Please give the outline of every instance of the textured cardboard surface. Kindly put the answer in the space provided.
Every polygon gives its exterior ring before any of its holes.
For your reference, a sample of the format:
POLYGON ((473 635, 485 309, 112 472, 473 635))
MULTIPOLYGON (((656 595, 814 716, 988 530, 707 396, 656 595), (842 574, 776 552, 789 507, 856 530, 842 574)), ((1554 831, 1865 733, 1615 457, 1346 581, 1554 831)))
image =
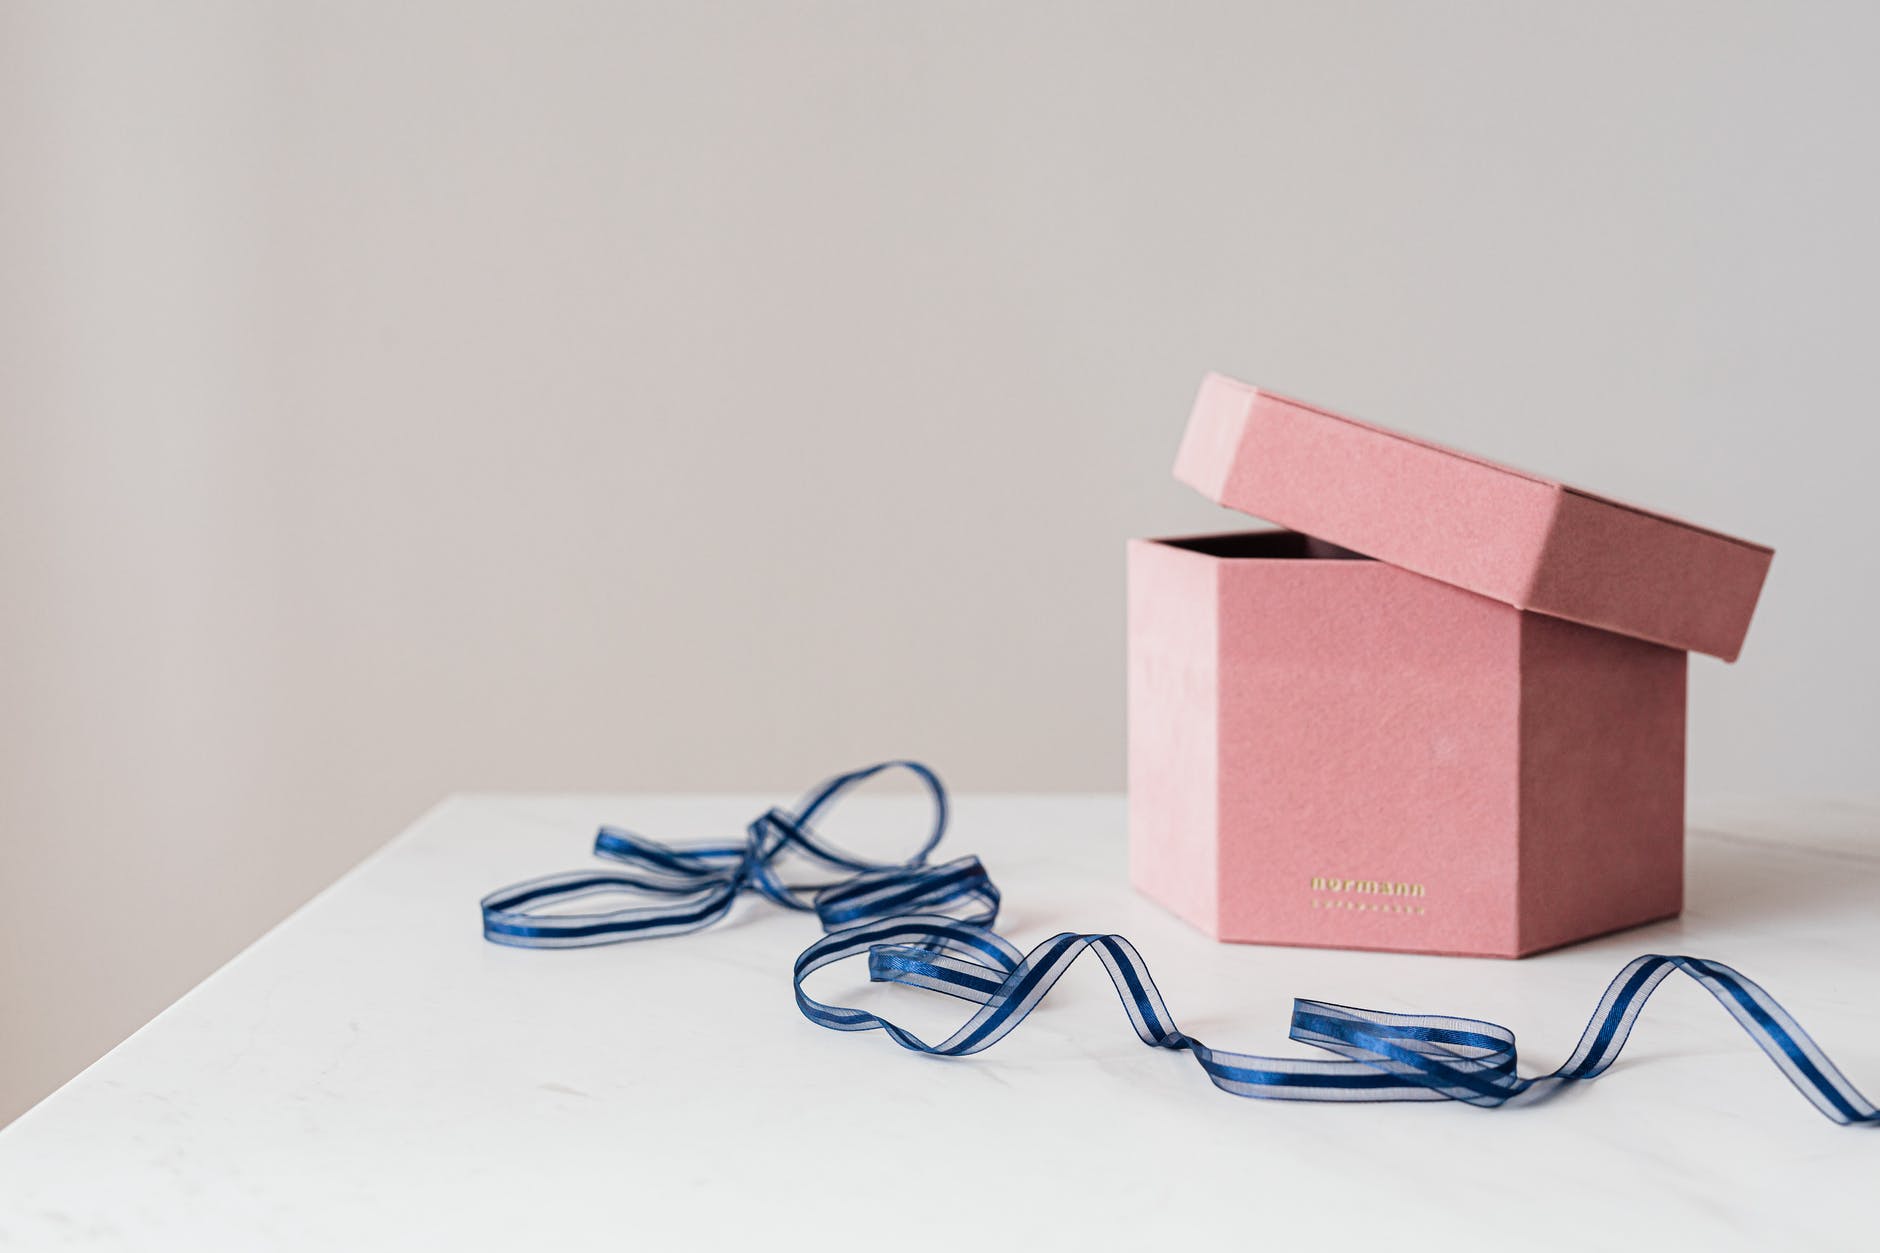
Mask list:
POLYGON ((1773 553, 1771 549, 1280 397, 1218 375, 1210 375, 1201 387, 1176 463, 1176 477, 1223 504, 1513 606, 1670 646, 1734 660, 1741 648, 1773 553))
POLYGON ((1684 653, 1519 610, 1496 600, 1292 534, 1268 532, 1172 541, 1133 540, 1129 548, 1129 692, 1131 871, 1138 888, 1211 935, 1228 940, 1512 957, 1676 913, 1681 891, 1684 653))
POLYGON ((1217 561, 1201 554, 1140 541, 1130 543, 1128 558, 1128 631, 1130 640, 1128 680, 1132 726, 1140 724, 1144 733, 1132 739, 1128 760, 1128 792, 1143 803, 1132 807, 1130 853, 1132 883, 1209 934, 1218 934, 1219 770, 1216 736, 1220 682, 1217 614, 1206 609, 1217 601, 1217 561))
POLYGON ((1684 771, 1687 653, 1529 613, 1521 616, 1520 815, 1520 952, 1536 952, 1592 935, 1681 912, 1683 891, 1684 771))

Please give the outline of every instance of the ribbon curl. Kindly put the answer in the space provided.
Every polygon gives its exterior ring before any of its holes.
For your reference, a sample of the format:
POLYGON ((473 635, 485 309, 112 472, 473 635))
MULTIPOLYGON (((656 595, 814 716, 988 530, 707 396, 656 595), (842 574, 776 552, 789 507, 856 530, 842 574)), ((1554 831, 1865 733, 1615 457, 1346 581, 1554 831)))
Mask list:
POLYGON ((895 759, 831 778, 810 791, 794 812, 774 807, 748 824, 744 842, 675 848, 619 828, 603 825, 595 837, 594 855, 632 867, 629 872, 574 872, 531 879, 489 894, 481 902, 485 938, 499 944, 533 948, 581 947, 699 931, 723 920, 741 894, 749 891, 790 910, 816 912, 825 932, 900 913, 950 909, 989 925, 996 916, 1000 893, 976 858, 964 857, 935 867, 925 861, 944 835, 949 815, 944 785, 921 763, 895 759), (811 823, 852 788, 896 768, 911 773, 926 788, 935 809, 932 830, 915 852, 903 862, 873 863, 834 848, 814 833, 811 823), (780 876, 774 863, 790 853, 847 877, 818 884, 788 884, 780 876), (565 907, 584 900, 625 894, 655 897, 656 903, 595 912, 568 912, 565 907))
POLYGON ((1644 1004, 1666 977, 1680 969, 1713 994, 1792 1082, 1825 1116, 1840 1124, 1880 1124, 1880 1113, 1853 1087, 1791 1016, 1761 986, 1724 964, 1686 956, 1645 955, 1631 961, 1610 984, 1567 1063, 1545 1076, 1520 1076, 1515 1034, 1489 1021, 1447 1016, 1401 1014, 1295 999, 1289 1037, 1339 1055, 1342 1061, 1271 1057, 1215 1050, 1181 1031, 1167 1009, 1139 952, 1121 935, 1060 933, 1023 955, 989 929, 941 916, 884 919, 826 936, 800 955, 794 971, 797 1005, 809 1020, 838 1031, 882 1030, 905 1049, 950 1058, 981 1052, 1015 1030, 1082 954, 1093 951, 1103 963, 1138 1037, 1151 1047, 1190 1052, 1213 1084, 1232 1095, 1267 1099, 1352 1102, 1451 1100, 1488 1108, 1534 1103, 1567 1084, 1597 1078, 1616 1061, 1644 1004), (866 953, 870 978, 939 992, 979 1004, 978 1012, 947 1038, 933 1045, 877 1014, 823 1004, 803 991, 804 979, 830 964, 866 953))
POLYGON ((1492 1108, 1534 1103, 1572 1083, 1596 1079, 1616 1061, 1651 993, 1676 970, 1709 990, 1801 1093, 1827 1118, 1844 1125, 1880 1125, 1880 1111, 1854 1088, 1787 1011, 1756 983, 1724 964, 1686 956, 1645 955, 1631 961, 1608 986, 1568 1062, 1544 1076, 1521 1076, 1514 1032, 1484 1020, 1366 1010, 1306 999, 1295 999, 1289 1038, 1334 1053, 1335 1060, 1268 1057, 1214 1050, 1178 1029, 1138 951, 1119 934, 1061 932, 1025 954, 991 929, 1001 901, 998 890, 975 857, 928 867, 926 859, 944 835, 948 814, 944 787, 930 769, 913 761, 889 761, 832 778, 809 793, 794 812, 772 808, 749 825, 744 843, 675 848, 607 826, 596 837, 595 854, 631 865, 633 872, 574 873, 531 880, 491 894, 482 900, 485 938, 527 948, 584 946, 700 930, 722 919, 746 890, 790 909, 816 912, 826 934, 798 957, 792 975, 797 1006, 811 1022, 837 1031, 881 1030, 905 1049, 952 1058, 981 1052, 1017 1029, 1082 953, 1093 951, 1103 963, 1139 1038, 1151 1047, 1190 1052, 1213 1084, 1232 1095, 1269 1099, 1348 1102, 1446 1100, 1492 1108), (936 809, 932 833, 911 857, 900 863, 871 863, 837 850, 814 835, 811 821, 851 788, 890 769, 906 769, 927 788, 936 809), (866 954, 870 979, 938 992, 979 1006, 963 1025, 936 1045, 871 1012, 822 1003, 803 990, 808 976, 838 962, 866 954), (787 885, 772 864, 790 852, 849 877, 815 885, 787 885), (624 892, 655 896, 659 902, 596 913, 557 912, 558 908, 591 896, 624 892))

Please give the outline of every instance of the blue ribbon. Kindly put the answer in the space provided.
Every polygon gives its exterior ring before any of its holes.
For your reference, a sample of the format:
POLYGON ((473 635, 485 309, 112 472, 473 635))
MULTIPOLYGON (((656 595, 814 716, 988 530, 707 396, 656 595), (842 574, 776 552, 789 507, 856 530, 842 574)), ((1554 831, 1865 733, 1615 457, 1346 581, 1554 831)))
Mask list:
POLYGON ((493 893, 482 901, 485 938, 526 948, 583 946, 699 930, 723 918, 747 889, 787 908, 816 912, 827 934, 799 955, 793 977, 797 1006, 812 1023, 842 1031, 881 1030, 904 1048, 935 1056, 967 1056, 996 1044, 1031 1014, 1079 956, 1093 951, 1106 968, 1138 1037, 1148 1046, 1191 1053, 1215 1087, 1241 1097, 1315 1101, 1451 1100, 1488 1108, 1533 1103, 1572 1083, 1595 1079, 1615 1062, 1652 991, 1677 970, 1710 991, 1803 1095, 1838 1124, 1880 1124, 1880 1111, 1854 1088, 1782 1006, 1757 984, 1724 964, 1686 956, 1645 955, 1632 960, 1608 986, 1568 1062, 1546 1076, 1521 1076, 1514 1033, 1492 1022, 1447 1016, 1398 1014, 1295 999, 1289 1038, 1329 1051, 1333 1060, 1267 1057, 1214 1050, 1178 1029, 1137 950, 1120 935, 1060 933, 1025 954, 992 930, 1000 893, 976 858, 926 865, 946 828, 945 789, 930 769, 912 761, 890 761, 833 778, 810 792, 794 811, 771 809, 750 824, 743 843, 674 848, 607 826, 596 836, 595 853, 631 866, 631 872, 579 873, 536 879, 493 893), (912 857, 897 863, 871 863, 837 850, 814 834, 811 822, 848 790, 892 768, 913 773, 935 804, 932 832, 912 857), (872 1012, 826 1004, 805 993, 805 979, 835 962, 866 955, 869 978, 942 993, 979 1006, 961 1027, 934 1045, 872 1012), (773 864, 788 853, 848 877, 811 885, 786 885, 773 864), (561 912, 571 901, 620 892, 653 896, 655 902, 603 912, 561 912))
POLYGON ((794 812, 774 807, 750 823, 743 843, 674 848, 617 827, 603 826, 595 838, 594 855, 630 866, 629 872, 578 872, 535 878, 489 894, 481 902, 486 939, 523 948, 580 947, 689 932, 709 927, 726 916, 741 893, 752 892, 788 909, 815 912, 826 932, 885 917, 928 910, 951 910, 989 925, 996 916, 1000 895, 977 858, 965 857, 934 867, 925 862, 944 834, 949 816, 944 786, 928 767, 913 761, 889 761, 828 779, 805 797, 794 812), (935 811, 930 833, 908 860, 896 863, 872 863, 836 849, 814 833, 810 824, 843 794, 887 771, 909 771, 930 795, 935 811), (784 882, 774 864, 789 853, 846 877, 829 882, 795 885, 784 882), (656 902, 597 912, 571 912, 568 905, 621 894, 651 896, 656 902))

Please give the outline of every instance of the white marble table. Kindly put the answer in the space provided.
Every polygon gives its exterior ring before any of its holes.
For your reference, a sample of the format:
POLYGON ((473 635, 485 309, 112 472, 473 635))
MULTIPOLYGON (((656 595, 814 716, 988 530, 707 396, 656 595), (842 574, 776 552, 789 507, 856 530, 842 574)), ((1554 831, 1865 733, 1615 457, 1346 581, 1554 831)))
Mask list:
MULTIPOLYGON (((674 840, 724 834, 774 798, 468 796, 449 800, 0 1136, 0 1247, 137 1249, 734 1248, 774 1234, 783 1247, 974 1248, 1047 1247, 1510 1247, 1872 1248, 1880 1132, 1838 1127, 1818 1116, 1701 990, 1681 978, 1663 988, 1613 1073, 1537 1108, 1503 1111, 1419 1104, 1328 1107, 1237 1100, 1212 1089, 1190 1059, 1139 1045, 1097 966, 1080 967, 1020 1033, 978 1059, 948 1062, 905 1053, 879 1034, 836 1034, 809 1025, 793 1008, 787 971, 815 924, 752 900, 712 933, 585 951, 499 949, 479 939, 476 898, 508 880, 585 865, 592 825, 605 818, 674 840)), ((1006 933, 1027 944, 1059 929, 1119 929, 1145 952, 1182 1027, 1219 1047, 1281 1052, 1291 996, 1491 1018, 1520 1032, 1528 1069, 1561 1061, 1610 975, 1638 951, 1690 952, 1735 964, 1782 998, 1868 1095, 1880 1095, 1880 809, 1818 805, 1695 814, 1685 918, 1520 962, 1215 946, 1125 888, 1121 801, 1114 797, 964 798, 944 852, 980 852, 1007 891, 1006 933)), ((918 1031, 964 1013, 944 1000, 831 970, 818 988, 890 1010, 918 1031)), ((897 818, 901 798, 861 799, 850 819, 897 818)))

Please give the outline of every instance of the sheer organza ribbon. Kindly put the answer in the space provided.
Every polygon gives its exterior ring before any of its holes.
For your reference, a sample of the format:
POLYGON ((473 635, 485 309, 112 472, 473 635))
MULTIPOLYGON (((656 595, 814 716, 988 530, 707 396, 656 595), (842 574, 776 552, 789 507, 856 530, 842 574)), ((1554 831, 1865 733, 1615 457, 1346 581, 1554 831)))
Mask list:
POLYGON ((1491 1022, 1450 1016, 1390 1013, 1296 999, 1289 1037, 1335 1055, 1328 1059, 1268 1057, 1214 1050, 1178 1029, 1137 950, 1119 934, 1060 932, 1025 954, 992 929, 1001 898, 975 857, 928 865, 949 818, 945 790, 935 773, 915 761, 889 761, 831 778, 811 791, 792 811, 774 807, 749 824, 743 842, 674 848, 610 826, 599 830, 594 852, 629 868, 541 877, 492 893, 481 902, 486 939, 531 948, 586 946, 700 930, 722 919, 747 890, 792 910, 816 912, 826 934, 798 957, 793 973, 797 1005, 811 1022, 840 1031, 882 1030, 905 1049, 952 1058, 980 1052, 1007 1036, 1035 1011, 1068 968, 1088 951, 1104 965, 1139 1038, 1149 1046, 1190 1053, 1214 1085, 1236 1096, 1338 1102, 1449 1100, 1491 1108, 1533 1103, 1569 1084, 1596 1078, 1614 1064, 1651 993, 1674 972, 1682 971, 1712 994, 1821 1114, 1840 1124, 1880 1124, 1880 1111, 1854 1088, 1784 1008, 1756 983, 1722 963, 1684 956, 1644 955, 1629 963, 1608 986, 1568 1062, 1544 1076, 1521 1076, 1514 1032, 1491 1022), (901 862, 874 863, 841 851, 816 834, 812 823, 846 792, 891 769, 910 772, 932 797, 932 830, 912 856, 901 862), (803 990, 813 973, 853 957, 867 957, 869 979, 942 993, 978 1006, 965 1024, 935 1044, 872 1012, 825 1004, 803 990), (810 884, 787 884, 775 864, 790 855, 841 877, 810 884), (573 905, 620 893, 651 900, 611 910, 581 913, 573 905))
POLYGON ((487 895, 481 902, 486 939, 519 947, 580 947, 701 930, 724 918, 741 894, 749 891, 788 909, 815 912, 826 932, 893 915, 939 911, 989 925, 997 916, 999 892, 976 857, 964 857, 936 866, 926 860, 945 833, 949 813, 944 786, 930 768, 913 761, 888 761, 831 778, 812 790, 793 811, 774 807, 749 823, 743 842, 674 848, 617 827, 603 826, 595 836, 594 855, 630 867, 623 871, 574 872, 531 879, 487 895), (893 863, 872 863, 837 849, 815 834, 811 823, 844 793, 892 769, 910 772, 931 797, 934 815, 930 832, 909 859, 893 863), (785 883, 774 864, 790 854, 840 878, 808 885, 785 883), (651 897, 651 902, 596 912, 572 912, 570 905, 622 895, 651 897))

